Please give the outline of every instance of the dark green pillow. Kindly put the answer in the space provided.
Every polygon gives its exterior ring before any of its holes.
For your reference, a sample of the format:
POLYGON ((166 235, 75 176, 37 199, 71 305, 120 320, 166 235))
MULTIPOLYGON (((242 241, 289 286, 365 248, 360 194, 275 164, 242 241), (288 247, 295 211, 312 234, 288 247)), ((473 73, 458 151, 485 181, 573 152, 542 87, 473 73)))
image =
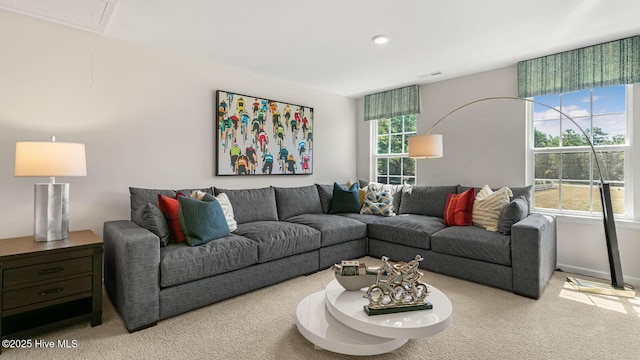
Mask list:
POLYGON ((196 246, 204 244, 215 239, 227 236, 230 234, 229 228, 225 219, 223 211, 218 201, 214 197, 213 201, 202 201, 182 196, 178 197, 179 205, 179 219, 182 230, 185 236, 185 240, 189 246, 196 246))
POLYGON ((359 190, 358 183, 352 184, 350 188, 347 189, 346 186, 336 183, 334 183, 333 194, 330 213, 359 213, 361 207, 359 197, 359 190))

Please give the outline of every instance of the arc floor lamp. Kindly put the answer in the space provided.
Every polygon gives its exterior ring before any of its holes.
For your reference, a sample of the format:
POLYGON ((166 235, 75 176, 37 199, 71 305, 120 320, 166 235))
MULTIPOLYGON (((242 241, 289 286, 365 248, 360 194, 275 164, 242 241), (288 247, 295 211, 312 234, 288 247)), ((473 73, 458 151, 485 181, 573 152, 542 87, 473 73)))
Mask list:
POLYGON ((488 101, 503 100, 520 101, 534 103, 556 111, 569 120, 578 128, 585 137, 593 154, 600 178, 599 186, 602 208, 604 229, 609 261, 611 280, 611 285, 568 277, 567 280, 577 289, 582 291, 631 297, 635 297, 635 292, 629 288, 625 288, 622 271, 610 191, 610 184, 604 180, 602 168, 593 144, 587 133, 577 123, 573 118, 556 108, 530 99, 505 96, 498 96, 478 99, 459 106, 442 117, 429 128, 424 135, 410 136, 408 144, 410 158, 423 159, 438 158, 443 156, 443 138, 441 134, 432 134, 433 129, 454 113, 462 109, 477 103, 488 101))

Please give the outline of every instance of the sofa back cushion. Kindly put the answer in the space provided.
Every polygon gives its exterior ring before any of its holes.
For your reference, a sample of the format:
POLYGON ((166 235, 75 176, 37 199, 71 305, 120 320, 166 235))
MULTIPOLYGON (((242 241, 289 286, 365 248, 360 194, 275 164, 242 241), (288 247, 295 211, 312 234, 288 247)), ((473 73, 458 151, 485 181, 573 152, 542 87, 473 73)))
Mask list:
POLYGON ((158 206, 158 195, 166 196, 171 198, 175 197, 177 193, 175 190, 163 189, 152 189, 129 187, 130 195, 130 208, 132 216, 131 219, 134 220, 134 212, 148 203, 158 206))
POLYGON ((333 190, 334 184, 316 184, 317 189, 319 196, 323 213, 327 214, 330 210, 333 197, 333 190))
POLYGON ((222 189, 216 188, 216 195, 220 193, 225 193, 232 205, 236 222, 239 224, 258 221, 278 221, 278 214, 275 193, 273 186, 267 188, 232 190, 222 189))
POLYGON ((402 191, 402 198, 400 202, 399 214, 415 214, 431 216, 443 218, 448 194, 457 192, 457 186, 405 186, 402 191))
POLYGON ((319 214, 323 212, 317 187, 314 184, 309 186, 288 188, 280 187, 274 187, 275 192, 278 217, 281 221, 302 214, 319 214))

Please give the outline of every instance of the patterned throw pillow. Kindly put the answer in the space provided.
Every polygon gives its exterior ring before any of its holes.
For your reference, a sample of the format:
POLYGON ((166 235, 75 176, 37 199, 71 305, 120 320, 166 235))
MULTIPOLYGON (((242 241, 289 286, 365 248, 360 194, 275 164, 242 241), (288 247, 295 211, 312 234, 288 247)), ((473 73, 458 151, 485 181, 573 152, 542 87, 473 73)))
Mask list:
MULTIPOLYGON (((228 226, 231 233, 237 229, 237 223, 235 219, 233 209, 230 201, 228 197, 225 193, 221 193, 214 197, 219 203, 223 211, 228 226)), ((198 190, 194 190, 190 196, 191 198, 203 201, 211 201, 212 195, 198 190)))
POLYGON ((509 202, 510 196, 512 196, 512 192, 508 187, 504 187, 494 192, 491 189, 488 185, 484 185, 480 192, 476 196, 473 206, 472 215, 472 224, 484 228, 491 231, 497 231, 501 215, 504 208, 509 202))
POLYGON ((387 216, 395 216, 393 205, 393 197, 390 192, 385 191, 377 192, 371 189, 369 189, 366 193, 363 200, 363 205, 360 211, 361 214, 367 214, 387 216))
POLYGON ((452 226, 452 225, 459 226, 468 226, 472 225, 472 214, 473 206, 476 195, 475 188, 471 188, 460 194, 448 194, 447 201, 445 206, 444 219, 445 225, 452 226))

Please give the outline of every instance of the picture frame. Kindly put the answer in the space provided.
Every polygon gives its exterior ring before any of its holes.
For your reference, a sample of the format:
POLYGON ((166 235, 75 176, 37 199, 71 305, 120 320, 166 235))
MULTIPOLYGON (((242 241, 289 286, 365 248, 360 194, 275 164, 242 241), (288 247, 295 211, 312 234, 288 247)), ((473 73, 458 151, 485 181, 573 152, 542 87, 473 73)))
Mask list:
POLYGON ((250 96, 217 89, 215 106, 216 140, 216 176, 298 175, 308 175, 313 173, 313 107, 272 100, 255 96, 250 96))

